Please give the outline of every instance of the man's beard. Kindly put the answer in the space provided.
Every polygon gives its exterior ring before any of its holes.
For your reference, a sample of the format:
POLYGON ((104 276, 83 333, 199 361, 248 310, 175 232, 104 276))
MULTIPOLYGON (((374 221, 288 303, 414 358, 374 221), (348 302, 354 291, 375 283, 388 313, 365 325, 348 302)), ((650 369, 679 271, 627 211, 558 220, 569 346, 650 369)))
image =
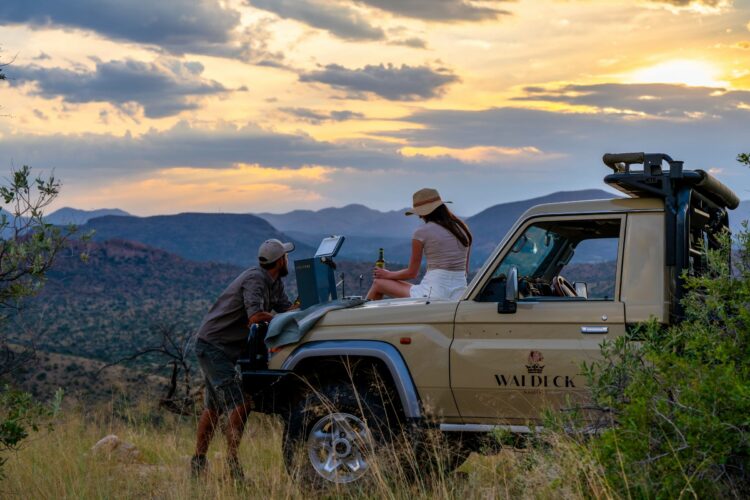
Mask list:
POLYGON ((289 274, 288 265, 286 264, 285 263, 279 271, 279 277, 281 278, 285 277, 289 274))

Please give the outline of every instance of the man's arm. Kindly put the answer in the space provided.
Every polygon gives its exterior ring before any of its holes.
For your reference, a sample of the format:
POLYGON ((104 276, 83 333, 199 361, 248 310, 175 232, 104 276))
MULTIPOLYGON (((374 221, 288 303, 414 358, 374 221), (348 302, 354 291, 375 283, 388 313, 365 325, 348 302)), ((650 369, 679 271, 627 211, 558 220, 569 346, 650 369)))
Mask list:
POLYGON ((272 301, 271 308, 275 311, 280 313, 299 308, 294 306, 287 296, 284 288, 283 283, 279 283, 277 287, 274 288, 272 295, 272 301))
POLYGON ((249 324, 264 322, 270 322, 273 317, 269 312, 263 310, 263 301, 265 289, 265 285, 261 280, 250 278, 243 283, 242 291, 243 295, 243 300, 248 319, 249 324))

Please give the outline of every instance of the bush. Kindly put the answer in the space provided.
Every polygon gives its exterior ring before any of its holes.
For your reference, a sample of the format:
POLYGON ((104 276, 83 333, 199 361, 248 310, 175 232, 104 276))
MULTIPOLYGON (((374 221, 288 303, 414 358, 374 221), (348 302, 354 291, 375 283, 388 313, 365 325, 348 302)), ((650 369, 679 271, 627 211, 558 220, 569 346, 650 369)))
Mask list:
MULTIPOLYGON (((59 412, 63 394, 62 389, 58 389, 51 403, 47 406, 39 404, 33 400, 31 394, 13 389, 6 385, 0 392, 0 453, 19 450, 22 442, 29 436, 30 432, 39 430, 42 423, 47 422, 59 412)), ((2 478, 2 467, 7 459, 0 455, 0 478, 2 478)))
POLYGON ((674 497, 686 494, 706 497, 750 495, 750 327, 750 234, 746 225, 736 241, 740 249, 734 256, 734 271, 729 264, 731 244, 728 234, 721 250, 708 252, 709 272, 701 277, 686 277, 686 318, 682 323, 666 328, 654 322, 642 326, 629 338, 620 338, 603 346, 604 361, 587 368, 595 402, 610 411, 612 427, 592 442, 593 450, 605 468, 610 482, 625 497, 674 497))

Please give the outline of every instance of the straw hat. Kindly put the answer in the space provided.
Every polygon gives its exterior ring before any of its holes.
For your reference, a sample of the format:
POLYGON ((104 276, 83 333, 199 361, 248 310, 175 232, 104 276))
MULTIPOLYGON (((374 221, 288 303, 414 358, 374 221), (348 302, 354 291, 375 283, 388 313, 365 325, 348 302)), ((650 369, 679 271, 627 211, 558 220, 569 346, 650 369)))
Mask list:
POLYGON ((405 212, 405 215, 411 215, 416 214, 420 216, 426 216, 445 203, 452 203, 449 201, 443 201, 440 196, 437 190, 430 188, 423 188, 413 194, 413 209, 405 212))

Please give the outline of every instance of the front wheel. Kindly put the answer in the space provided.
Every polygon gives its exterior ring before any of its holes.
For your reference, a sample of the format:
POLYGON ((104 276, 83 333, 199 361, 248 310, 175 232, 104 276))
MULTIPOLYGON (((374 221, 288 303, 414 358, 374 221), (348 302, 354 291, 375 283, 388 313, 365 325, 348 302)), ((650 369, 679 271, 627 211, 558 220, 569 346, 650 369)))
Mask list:
POLYGON ((293 405, 286 423, 284 433, 283 453, 287 468, 293 476, 299 475, 301 480, 316 488, 353 483, 363 479, 376 465, 377 456, 391 441, 391 432, 399 426, 395 418, 389 416, 381 399, 372 393, 356 390, 353 386, 341 383, 328 386, 319 390, 310 390, 293 405))

